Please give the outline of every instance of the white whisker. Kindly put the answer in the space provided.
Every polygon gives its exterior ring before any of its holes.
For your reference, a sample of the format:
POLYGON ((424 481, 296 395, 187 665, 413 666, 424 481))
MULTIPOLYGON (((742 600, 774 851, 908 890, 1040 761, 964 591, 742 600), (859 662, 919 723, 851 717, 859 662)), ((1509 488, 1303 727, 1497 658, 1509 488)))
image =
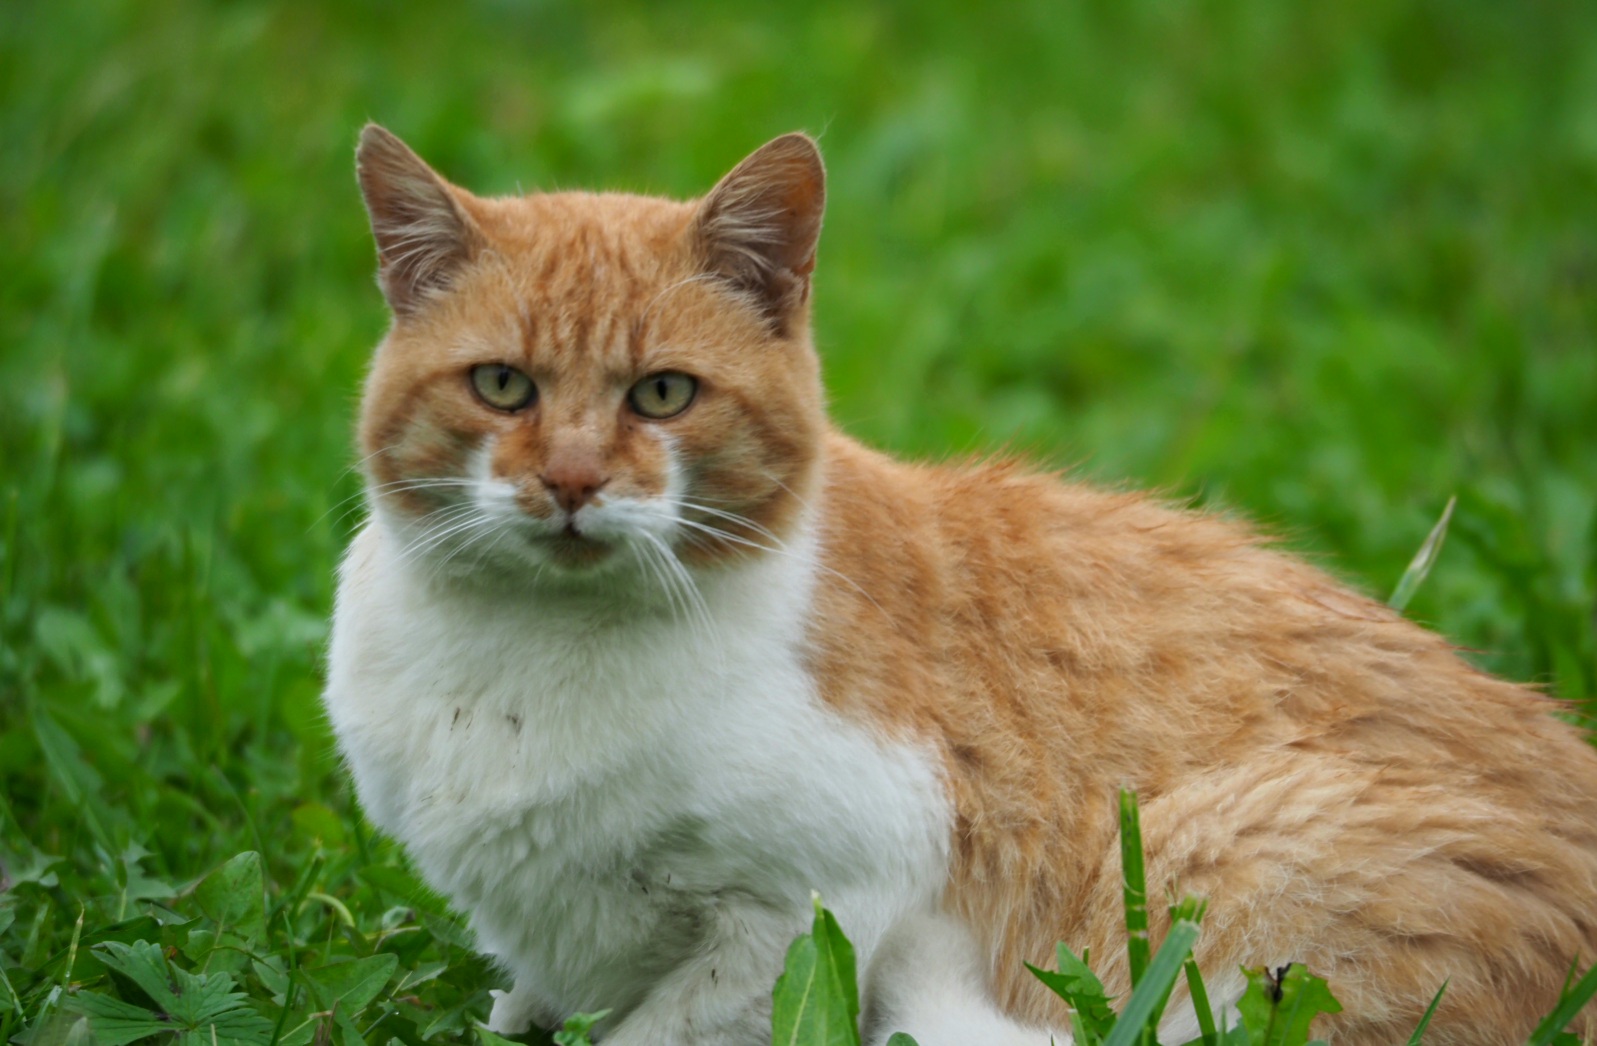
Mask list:
POLYGON ((650 542, 631 546, 637 554, 638 560, 666 597, 668 608, 674 616, 679 612, 679 606, 675 590, 656 561, 657 550, 650 542))
POLYGON ((468 522, 479 513, 475 505, 468 503, 449 506, 421 518, 427 525, 400 552, 400 556, 409 556, 414 553, 423 556, 429 554, 443 540, 460 529, 463 521, 468 522))
POLYGON ((686 603, 690 606, 703 630, 705 640, 712 649, 720 650, 719 634, 702 594, 686 568, 661 538, 644 530, 642 535, 646 542, 660 553, 660 561, 669 573, 675 576, 686 603))
POLYGON ((883 607, 860 585, 846 575, 809 557, 794 553, 779 542, 775 545, 766 545, 731 533, 711 525, 678 517, 679 525, 724 541, 774 555, 787 556, 809 564, 817 570, 835 577, 851 587, 889 620, 893 620, 883 607))
MULTIPOLYGON (((331 506, 311 524, 310 530, 336 511, 352 502, 361 503, 370 498, 393 492, 420 490, 442 490, 475 486, 477 481, 463 478, 440 477, 436 478, 413 478, 368 485, 331 506)), ((341 522, 360 508, 362 504, 357 504, 338 515, 334 522, 341 522)))
MULTIPOLYGON (((469 540, 462 540, 433 565, 430 575, 435 577, 443 571, 447 564, 473 543, 469 540)), ((470 520, 465 526, 456 528, 452 533, 462 533, 471 534, 480 529, 491 530, 496 522, 490 518, 479 515, 476 519, 470 520)), ((479 549, 478 562, 487 551, 485 547, 479 549)))

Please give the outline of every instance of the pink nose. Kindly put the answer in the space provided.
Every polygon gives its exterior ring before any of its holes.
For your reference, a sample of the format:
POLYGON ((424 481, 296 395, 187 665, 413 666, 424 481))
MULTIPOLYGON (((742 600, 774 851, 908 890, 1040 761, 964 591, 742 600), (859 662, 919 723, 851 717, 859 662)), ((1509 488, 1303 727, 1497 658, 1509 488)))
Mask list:
POLYGON ((568 514, 574 513, 592 500, 607 481, 594 467, 583 465, 554 465, 539 478, 559 506, 568 514))

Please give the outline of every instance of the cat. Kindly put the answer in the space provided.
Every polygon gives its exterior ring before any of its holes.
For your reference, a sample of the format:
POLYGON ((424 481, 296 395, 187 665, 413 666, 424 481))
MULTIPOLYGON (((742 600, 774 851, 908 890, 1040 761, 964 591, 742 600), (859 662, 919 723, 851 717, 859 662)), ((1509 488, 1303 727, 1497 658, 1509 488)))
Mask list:
MULTIPOLYGON (((1345 1009, 1315 1027, 1338 1045, 1402 1042, 1445 980, 1428 1044, 1519 1043, 1555 1001, 1572 962, 1597 959, 1597 754, 1542 695, 1473 669, 1444 641, 1222 518, 1065 482, 1009 461, 954 467, 900 464, 828 425, 808 308, 826 181, 816 143, 792 133, 755 150, 697 202, 581 192, 484 199, 449 184, 392 134, 372 124, 361 133, 356 164, 393 320, 366 381, 358 428, 370 515, 340 567, 325 703, 365 811, 469 918, 480 945, 514 981, 493 1003, 489 1027, 506 1034, 609 1007, 596 1032, 604 1046, 749 1046, 770 1041, 770 988, 819 891, 857 947, 867 1043, 902 1029, 926 1046, 1068 1042, 1069 1013, 1023 966, 1051 966, 1055 941, 1093 951, 1110 992, 1126 991, 1115 795, 1125 785, 1140 793, 1152 896, 1179 888, 1210 900, 1197 957, 1218 1010, 1240 997, 1243 966, 1301 961, 1326 978, 1345 1009)), ((1161 1037, 1178 1043, 1198 1029, 1192 1005, 1178 992, 1161 1037)))

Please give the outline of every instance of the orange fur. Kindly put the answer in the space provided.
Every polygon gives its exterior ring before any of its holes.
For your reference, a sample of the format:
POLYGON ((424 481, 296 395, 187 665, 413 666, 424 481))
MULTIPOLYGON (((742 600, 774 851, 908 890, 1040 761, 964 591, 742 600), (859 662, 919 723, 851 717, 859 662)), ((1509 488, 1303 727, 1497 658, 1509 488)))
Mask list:
POLYGON ((1114 794, 1123 785, 1140 792, 1152 899, 1180 889, 1211 899, 1198 961, 1216 977, 1239 966, 1299 959, 1327 978, 1346 1009, 1319 1029, 1339 1043, 1387 1043, 1407 1037, 1436 988, 1451 979, 1429 1043, 1519 1042, 1552 1006, 1573 958, 1597 958, 1597 754, 1553 715, 1553 701, 1472 669, 1442 640, 1306 565, 1267 549, 1234 523, 1166 508, 1139 496, 1101 493, 1001 465, 955 471, 900 465, 835 436, 828 443, 828 563, 859 586, 827 581, 818 648, 827 697, 846 711, 928 738, 943 751, 956 798, 956 864, 946 903, 985 935, 1001 1000, 1016 1015, 1057 1022, 1056 1004, 1021 964, 1050 965, 1056 939, 1111 962, 1103 977, 1111 991, 1126 989, 1114 794))
MULTIPOLYGON (((362 142, 362 180, 384 255, 384 285, 397 314, 368 382, 359 435, 374 484, 457 473, 464 450, 495 434, 495 474, 530 478, 572 461, 616 491, 656 494, 668 480, 659 448, 622 404, 626 387, 648 373, 682 370, 700 380, 699 399, 668 427, 701 501, 749 522, 702 517, 725 531, 681 549, 698 571, 757 554, 811 512, 821 530, 822 561, 808 655, 822 698, 843 715, 930 746, 942 759, 955 816, 945 906, 973 927, 990 956, 994 993, 1007 1011, 1029 1022, 1063 1024, 1058 1004, 1022 966, 1050 963, 1055 940, 1092 950, 1112 991, 1125 989, 1114 794, 1123 785, 1140 792, 1153 900, 1179 888, 1211 899, 1198 961, 1216 979, 1240 965, 1301 960, 1328 979, 1346 1009, 1316 1029, 1339 1044, 1385 1044, 1406 1037, 1439 984, 1450 981, 1428 1043, 1516 1043, 1552 1005, 1572 960, 1597 960, 1597 755, 1539 694, 1477 672, 1440 639, 1222 519, 1065 483, 1011 463, 939 468, 897 463, 828 428, 807 316, 822 187, 818 156, 807 139, 791 135, 759 152, 703 203, 572 193, 486 200, 421 175, 412 154, 385 132, 369 128, 362 142), (536 410, 497 414, 474 400, 464 376, 476 364, 511 363, 539 384, 536 410)), ((428 490, 393 489, 394 502, 417 517, 435 508, 428 490)), ((533 516, 555 513, 554 499, 529 480, 523 508, 533 516)))

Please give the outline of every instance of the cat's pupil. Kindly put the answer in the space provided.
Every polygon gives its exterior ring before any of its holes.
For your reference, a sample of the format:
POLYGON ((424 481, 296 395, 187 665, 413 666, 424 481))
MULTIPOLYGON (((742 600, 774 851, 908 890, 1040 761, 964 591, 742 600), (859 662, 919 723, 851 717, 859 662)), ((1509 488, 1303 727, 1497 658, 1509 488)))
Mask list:
POLYGON ((510 378, 510 368, 502 366, 498 369, 497 376, 498 390, 503 391, 507 388, 510 378))
POLYGON ((660 400, 664 401, 667 397, 668 384, 664 378, 657 379, 655 387, 657 396, 660 400))

